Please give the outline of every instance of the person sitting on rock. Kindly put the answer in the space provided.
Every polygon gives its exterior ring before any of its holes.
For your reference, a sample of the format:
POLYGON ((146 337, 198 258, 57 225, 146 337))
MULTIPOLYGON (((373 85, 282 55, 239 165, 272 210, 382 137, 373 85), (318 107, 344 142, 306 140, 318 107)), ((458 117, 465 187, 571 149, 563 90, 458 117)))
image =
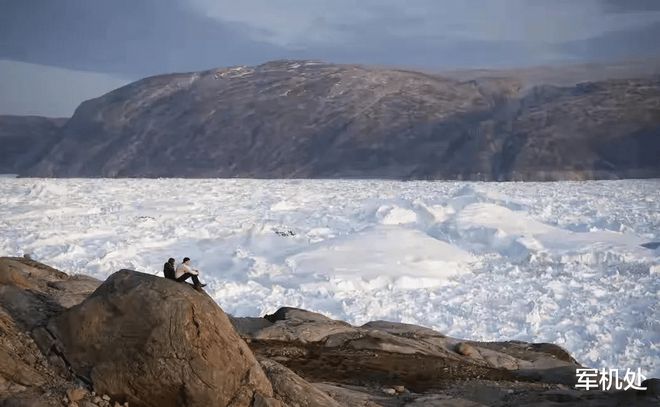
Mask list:
POLYGON ((176 276, 175 265, 175 259, 173 258, 169 258, 167 262, 164 265, 163 274, 164 272, 164 277, 167 279, 175 280, 176 279, 175 274, 176 276))
POLYGON ((176 272, 175 276, 177 282, 183 282, 189 278, 192 278, 195 288, 201 288, 206 286, 206 284, 202 284, 199 280, 199 270, 194 269, 190 266, 190 258, 185 257, 180 265, 176 268, 176 272))

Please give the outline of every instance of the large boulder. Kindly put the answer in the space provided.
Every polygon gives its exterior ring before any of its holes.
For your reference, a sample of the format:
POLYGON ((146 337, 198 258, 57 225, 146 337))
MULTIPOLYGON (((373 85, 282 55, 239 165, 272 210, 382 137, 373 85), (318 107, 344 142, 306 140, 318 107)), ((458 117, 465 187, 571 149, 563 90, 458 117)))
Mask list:
POLYGON ((83 380, 91 383, 97 393, 110 395, 113 400, 126 401, 132 406, 174 407, 180 406, 251 406, 256 399, 270 398, 272 394, 271 385, 249 348, 235 331, 226 315, 208 295, 194 290, 192 286, 129 270, 121 270, 110 277, 85 301, 50 320, 46 328, 55 340, 54 346, 74 372, 83 380))

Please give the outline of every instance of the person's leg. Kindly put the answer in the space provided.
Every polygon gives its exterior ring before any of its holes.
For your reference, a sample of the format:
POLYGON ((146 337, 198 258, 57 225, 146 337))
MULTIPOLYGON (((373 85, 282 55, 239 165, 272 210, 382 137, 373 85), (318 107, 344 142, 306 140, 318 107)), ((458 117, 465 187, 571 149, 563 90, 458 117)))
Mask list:
POLYGON ((183 282, 192 276, 192 277, 196 278, 196 276, 194 276, 188 273, 184 273, 184 274, 180 276, 180 277, 176 279, 176 281, 181 282, 183 282))
POLYGON ((183 275, 179 277, 176 281, 181 282, 185 282, 187 279, 192 277, 192 280, 195 287, 201 288, 206 286, 206 284, 202 284, 199 280, 197 275, 193 275, 188 273, 184 273, 183 275))
POLYGON ((193 275, 192 278, 195 286, 201 287, 205 287, 207 285, 202 283, 201 283, 197 275, 193 275))

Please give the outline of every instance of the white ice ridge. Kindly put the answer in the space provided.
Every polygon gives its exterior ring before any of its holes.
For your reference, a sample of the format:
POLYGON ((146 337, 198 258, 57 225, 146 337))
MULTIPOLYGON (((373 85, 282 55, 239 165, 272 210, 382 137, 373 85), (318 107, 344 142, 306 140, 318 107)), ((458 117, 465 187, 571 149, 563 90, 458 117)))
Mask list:
POLYGON ((284 305, 301 307, 358 324, 377 319, 407 322, 432 327, 451 336, 481 340, 513 339, 557 343, 567 348, 583 364, 599 368, 640 369, 648 376, 660 377, 660 248, 653 242, 660 242, 660 180, 558 183, 475 183, 451 182, 194 180, 53 180, 0 178, 0 255, 32 254, 35 258, 71 273, 87 273, 103 279, 121 267, 158 274, 167 257, 191 257, 209 284, 207 289, 225 310, 236 315, 262 315, 284 305))

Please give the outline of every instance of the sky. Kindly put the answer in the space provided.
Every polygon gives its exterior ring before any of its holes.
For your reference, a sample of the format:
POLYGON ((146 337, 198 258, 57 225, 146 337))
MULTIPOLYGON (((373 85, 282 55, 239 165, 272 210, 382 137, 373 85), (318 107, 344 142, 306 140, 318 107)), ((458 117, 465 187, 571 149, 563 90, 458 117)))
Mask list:
POLYGON ((498 68, 624 60, 660 56, 660 0, 230 0, 0 0, 0 114, 37 114, 49 116, 70 116, 81 101, 98 96, 123 84, 151 75, 238 65, 253 65, 276 59, 313 59, 339 63, 356 63, 435 70, 469 68, 498 68))

